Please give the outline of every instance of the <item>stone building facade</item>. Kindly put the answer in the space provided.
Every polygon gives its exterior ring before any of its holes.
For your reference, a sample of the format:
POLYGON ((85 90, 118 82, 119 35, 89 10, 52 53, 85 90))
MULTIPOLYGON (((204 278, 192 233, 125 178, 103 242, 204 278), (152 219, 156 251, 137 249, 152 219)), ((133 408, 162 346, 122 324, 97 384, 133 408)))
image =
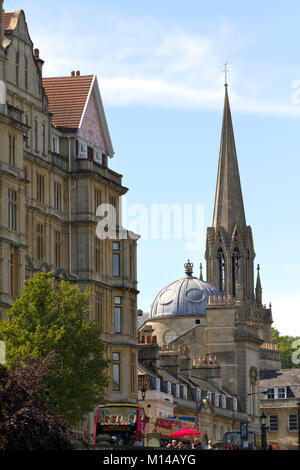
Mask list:
POLYGON ((139 402, 145 409, 149 416, 164 419, 170 417, 191 420, 201 432, 200 440, 204 447, 210 439, 214 441, 223 439, 224 433, 240 430, 240 423, 248 420, 247 414, 241 410, 240 404, 237 396, 230 393, 222 386, 220 379, 220 365, 215 357, 208 356, 200 361, 191 358, 189 347, 171 344, 160 347, 158 343, 158 339, 154 334, 155 330, 149 325, 143 328, 139 340, 139 362, 138 373, 140 390, 143 385, 146 390, 144 400, 139 390, 139 402))
POLYGON ((136 255, 136 236, 129 237, 122 224, 119 200, 128 190, 122 183, 122 176, 109 168, 109 160, 114 154, 96 76, 81 76, 79 72, 72 72, 69 77, 43 78, 43 62, 29 35, 25 15, 22 10, 10 13, 4 12, 2 0, 0 6, 0 192, 0 319, 5 319, 7 311, 20 293, 25 279, 30 278, 38 271, 52 272, 58 279, 68 280, 90 290, 91 318, 102 325, 103 341, 107 344, 107 356, 111 361, 108 372, 112 379, 106 395, 107 401, 137 402, 137 345, 136 322, 137 300, 136 255), (97 221, 96 210, 102 204, 108 204, 115 207, 117 228, 115 239, 99 239, 96 235, 97 221), (124 238, 118 237, 121 231, 124 238))
POLYGON ((300 368, 286 369, 261 371, 260 380, 260 386, 262 391, 266 392, 260 403, 261 413, 264 413, 266 417, 266 434, 268 445, 278 446, 279 450, 296 450, 300 448, 300 432, 299 428, 300 408, 300 368))
MULTIPOLYGON (((185 277, 173 282, 161 290, 153 301, 150 313, 142 314, 139 319, 139 335, 151 327, 162 352, 165 347, 188 349, 190 366, 182 374, 194 381, 198 378, 207 382, 206 389, 212 384, 218 388, 220 394, 226 393, 233 397, 237 397, 240 411, 246 415, 250 430, 260 434, 259 409, 259 374, 262 369, 280 369, 280 354, 271 340, 272 310, 262 304, 262 291, 258 266, 256 287, 254 281, 254 263, 255 253, 251 227, 247 225, 242 194, 228 93, 228 86, 226 82, 221 140, 213 220, 212 226, 207 229, 206 262, 207 281, 203 281, 202 268, 199 279, 193 275, 193 264, 189 260, 185 265, 185 277)), ((173 354, 161 369, 175 372, 179 358, 173 354)), ((140 351, 140 361, 144 360, 140 351)))

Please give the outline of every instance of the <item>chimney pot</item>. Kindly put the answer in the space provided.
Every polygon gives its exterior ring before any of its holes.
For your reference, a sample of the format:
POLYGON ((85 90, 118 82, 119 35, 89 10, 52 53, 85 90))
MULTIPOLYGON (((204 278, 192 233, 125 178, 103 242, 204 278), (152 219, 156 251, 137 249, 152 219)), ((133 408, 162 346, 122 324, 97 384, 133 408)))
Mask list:
POLYGON ((72 71, 71 73, 71 77, 72 75, 74 78, 75 74, 75 71, 72 71))
POLYGON ((80 76, 80 71, 76 71, 76 76, 80 76))

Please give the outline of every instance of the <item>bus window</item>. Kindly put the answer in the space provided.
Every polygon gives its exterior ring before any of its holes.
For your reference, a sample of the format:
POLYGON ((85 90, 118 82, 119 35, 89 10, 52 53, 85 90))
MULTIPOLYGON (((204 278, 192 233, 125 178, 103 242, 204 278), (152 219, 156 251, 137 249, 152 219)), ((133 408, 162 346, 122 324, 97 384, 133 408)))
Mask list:
POLYGON ((94 443, 105 445, 110 444, 112 436, 117 437, 117 441, 119 445, 127 445, 134 444, 139 434, 143 434, 145 432, 148 419, 143 408, 132 404, 109 404, 105 405, 100 405, 97 409, 95 424, 95 428, 94 443))

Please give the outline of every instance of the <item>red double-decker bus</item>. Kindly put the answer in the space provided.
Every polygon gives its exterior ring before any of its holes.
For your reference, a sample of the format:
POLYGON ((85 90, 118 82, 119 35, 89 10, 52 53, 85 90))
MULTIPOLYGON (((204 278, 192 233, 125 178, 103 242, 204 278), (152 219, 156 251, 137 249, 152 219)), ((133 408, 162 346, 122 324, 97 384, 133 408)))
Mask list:
POLYGON ((113 442, 117 442, 118 445, 133 445, 138 441, 142 440, 144 435, 147 431, 148 418, 143 408, 135 404, 125 403, 113 403, 111 404, 105 404, 97 406, 95 422, 94 444, 104 446, 113 442))

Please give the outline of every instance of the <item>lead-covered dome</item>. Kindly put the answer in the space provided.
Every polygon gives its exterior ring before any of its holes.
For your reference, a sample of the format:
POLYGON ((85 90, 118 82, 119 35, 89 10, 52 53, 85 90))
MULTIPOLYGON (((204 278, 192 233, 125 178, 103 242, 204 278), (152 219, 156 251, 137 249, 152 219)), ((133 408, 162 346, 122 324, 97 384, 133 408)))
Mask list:
POLYGON ((209 296, 213 296, 222 295, 220 291, 212 285, 202 280, 192 276, 192 271, 193 265, 189 260, 185 265, 186 273, 186 277, 180 279, 168 285, 159 292, 154 301, 151 307, 150 318, 158 317, 181 316, 187 316, 206 317, 206 306, 208 303, 209 296))

